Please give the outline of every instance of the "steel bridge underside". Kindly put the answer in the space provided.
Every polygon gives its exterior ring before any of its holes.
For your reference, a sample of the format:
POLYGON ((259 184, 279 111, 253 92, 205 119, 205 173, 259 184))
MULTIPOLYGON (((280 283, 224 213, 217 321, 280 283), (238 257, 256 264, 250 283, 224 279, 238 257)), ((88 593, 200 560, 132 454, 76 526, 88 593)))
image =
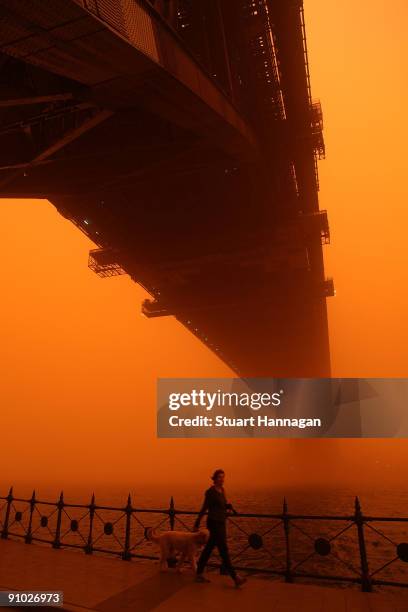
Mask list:
MULTIPOLYGON (((232 34, 224 27, 224 45, 217 57, 225 72, 214 75, 152 2, 127 1, 119 16, 112 12, 117 3, 104 1, 99 4, 112 10, 105 14, 89 9, 98 2, 1 0, 0 111, 0 193, 2 197, 46 198, 93 240, 95 247, 90 256, 90 267, 102 277, 126 272, 152 296, 142 307, 147 317, 173 315, 241 376, 329 376, 330 370, 326 300, 329 289, 324 275, 322 249, 326 220, 318 206, 314 154, 309 139, 310 117, 302 123, 311 101, 298 95, 298 80, 306 82, 305 64, 287 65, 295 50, 287 41, 292 22, 280 2, 269 2, 269 18, 274 19, 284 117, 271 116, 269 125, 260 110, 253 115, 230 64, 228 71, 219 59, 232 46, 232 34)), ((225 21, 233 23, 233 3, 221 0, 225 21)), ((296 49, 303 59, 304 47, 296 49)))

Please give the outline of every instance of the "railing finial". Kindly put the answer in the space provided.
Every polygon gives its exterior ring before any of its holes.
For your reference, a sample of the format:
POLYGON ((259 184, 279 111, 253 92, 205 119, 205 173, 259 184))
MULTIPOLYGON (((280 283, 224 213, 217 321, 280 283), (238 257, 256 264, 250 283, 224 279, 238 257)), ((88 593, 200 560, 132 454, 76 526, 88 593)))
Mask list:
POLYGON ((58 510, 57 516, 57 520, 55 532, 55 537, 52 545, 55 548, 60 548, 61 544, 61 532, 62 518, 62 514, 64 506, 64 495, 62 490, 60 494, 59 500, 56 505, 58 510))
POLYGON ((173 495, 172 497, 171 495, 169 509, 168 513, 169 515, 170 528, 173 532, 174 529, 175 523, 175 507, 173 495))
POLYGON ((35 489, 34 489, 32 493, 32 496, 30 502, 30 507, 29 518, 28 527, 25 538, 25 542, 28 544, 32 544, 32 526, 33 516, 36 504, 35 489))
POLYGON ((132 556, 130 547, 131 535, 131 526, 132 514, 133 508, 132 510, 131 495, 129 491, 127 501, 127 505, 125 509, 126 516, 125 539, 124 544, 124 548, 122 554, 122 559, 125 560, 130 561, 132 556))
POLYGON ((95 511, 95 494, 93 491, 89 508, 89 529, 87 543, 84 548, 86 554, 92 554, 93 550, 93 526, 95 511))
POLYGON ((290 536, 289 538, 290 530, 290 519, 288 513, 288 506, 287 501, 285 496, 283 502, 283 506, 282 521, 285 538, 286 565, 285 574, 285 581, 289 583, 293 582, 293 579, 291 565, 290 536))
POLYGON ((7 497, 6 512, 5 517, 3 521, 3 528, 1 534, 1 538, 3 539, 7 539, 8 537, 8 531, 10 515, 13 499, 13 487, 11 486, 7 497))
POLYGON ((372 584, 369 569, 364 530, 364 517, 362 513, 359 499, 356 495, 355 502, 355 515, 354 520, 357 530, 360 555, 361 571, 361 587, 364 592, 372 592, 372 584))

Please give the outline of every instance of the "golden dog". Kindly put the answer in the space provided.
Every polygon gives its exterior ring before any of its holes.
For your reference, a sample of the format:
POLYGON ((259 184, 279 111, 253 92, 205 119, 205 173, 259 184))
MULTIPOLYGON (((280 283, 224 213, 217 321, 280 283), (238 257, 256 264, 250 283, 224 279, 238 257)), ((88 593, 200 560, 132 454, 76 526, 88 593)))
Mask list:
POLYGON ((188 560, 194 573, 196 572, 196 555, 199 547, 205 545, 209 537, 209 533, 207 529, 202 529, 196 532, 170 531, 166 531, 156 535, 154 528, 148 528, 146 531, 146 537, 148 540, 158 544, 160 548, 160 571, 166 571, 167 567, 167 560, 175 555, 180 554, 177 563, 177 570, 181 572, 181 567, 185 560, 188 560))

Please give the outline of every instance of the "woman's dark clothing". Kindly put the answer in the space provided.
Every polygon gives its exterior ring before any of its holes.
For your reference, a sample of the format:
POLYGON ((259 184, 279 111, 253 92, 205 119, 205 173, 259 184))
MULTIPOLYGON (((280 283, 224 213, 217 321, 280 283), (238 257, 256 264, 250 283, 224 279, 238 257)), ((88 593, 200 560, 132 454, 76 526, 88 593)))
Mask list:
POLYGON ((235 580, 236 574, 230 559, 226 538, 226 521, 219 521, 208 518, 207 521, 207 527, 210 533, 209 538, 199 558, 197 566, 197 574, 202 574, 207 563, 215 547, 217 547, 224 567, 231 577, 235 580))
POLYGON ((202 574, 214 548, 217 547, 224 567, 235 581, 236 575, 231 562, 228 550, 226 528, 227 510, 232 510, 232 506, 228 504, 223 490, 219 491, 213 486, 206 491, 204 502, 197 519, 195 526, 198 528, 200 523, 201 518, 207 511, 207 527, 210 533, 209 538, 200 556, 197 567, 197 574, 202 574))
POLYGON ((203 505, 199 513, 196 523, 199 524, 202 516, 208 511, 208 518, 218 521, 225 521, 227 517, 227 510, 233 509, 227 502, 224 491, 225 490, 219 491, 213 486, 206 491, 203 505))

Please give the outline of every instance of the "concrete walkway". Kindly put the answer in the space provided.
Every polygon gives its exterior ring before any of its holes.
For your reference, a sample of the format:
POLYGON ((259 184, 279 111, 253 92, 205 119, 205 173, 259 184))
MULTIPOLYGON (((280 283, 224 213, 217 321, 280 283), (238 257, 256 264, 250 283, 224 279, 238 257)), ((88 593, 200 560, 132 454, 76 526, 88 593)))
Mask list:
POLYGON ((83 553, 56 549, 7 540, 0 540, 0 590, 58 590, 64 592, 64 610, 75 612, 85 611, 114 612, 146 612, 153 610, 160 612, 200 612, 233 610, 237 612, 257 612, 261 611, 290 612, 408 612, 408 593, 397 596, 360 593, 356 590, 283 583, 252 577, 242 589, 235 589, 229 579, 213 571, 208 575, 211 580, 210 584, 194 584, 192 575, 187 569, 180 575, 172 572, 159 574, 157 563, 140 561, 127 562, 100 556, 88 556, 83 553))

